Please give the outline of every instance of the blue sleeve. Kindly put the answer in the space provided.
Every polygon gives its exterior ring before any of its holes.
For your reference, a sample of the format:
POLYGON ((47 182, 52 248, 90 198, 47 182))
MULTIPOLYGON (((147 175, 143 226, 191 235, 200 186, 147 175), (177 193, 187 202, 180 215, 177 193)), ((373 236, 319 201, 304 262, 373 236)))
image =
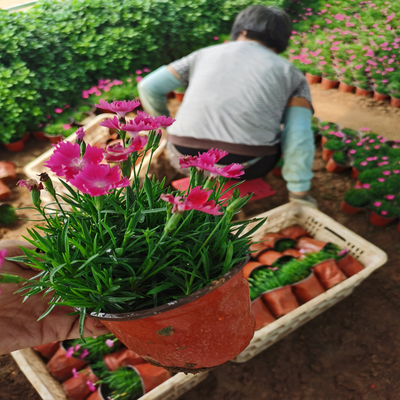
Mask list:
POLYGON ((313 176, 312 169, 315 151, 314 134, 311 125, 312 114, 311 110, 300 107, 290 107, 286 109, 284 117, 284 128, 281 139, 282 146, 282 150, 284 157, 284 165, 282 169, 282 174, 287 183, 287 189, 292 192, 299 192, 308 191, 311 186, 311 180, 313 176))
POLYGON ((148 75, 139 82, 138 87, 139 96, 143 107, 148 112, 153 115, 168 115, 169 113, 167 106, 167 101, 166 97, 167 93, 183 85, 171 72, 169 72, 166 66, 162 66, 148 75))

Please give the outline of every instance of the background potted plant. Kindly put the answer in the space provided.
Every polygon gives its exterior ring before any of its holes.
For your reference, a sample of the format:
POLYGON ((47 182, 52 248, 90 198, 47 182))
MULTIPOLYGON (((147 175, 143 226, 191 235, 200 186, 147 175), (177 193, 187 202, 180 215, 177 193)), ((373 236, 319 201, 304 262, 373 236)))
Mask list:
POLYGON ((331 158, 334 153, 342 150, 345 148, 345 144, 340 140, 334 140, 331 139, 326 142, 323 146, 322 152, 322 156, 323 160, 327 161, 331 158))
POLYGON ((307 81, 310 85, 313 84, 317 84, 321 82, 321 71, 317 68, 313 66, 308 66, 306 69, 306 71, 305 76, 307 81))
POLYGON ((393 204, 386 200, 382 199, 383 200, 377 200, 371 203, 369 207, 371 211, 370 216, 370 221, 373 225, 378 226, 385 226, 389 224, 395 220, 399 215, 399 208, 393 204))
POLYGON ((174 94, 174 98, 178 101, 182 102, 184 97, 185 91, 186 90, 182 87, 178 87, 180 88, 176 88, 173 92, 174 94))
POLYGON ((360 212, 367 207, 370 201, 370 192, 366 189, 351 189, 345 193, 344 198, 342 202, 340 207, 343 212, 350 215, 360 212))
POLYGON ((339 173, 344 171, 349 168, 349 160, 346 153, 343 151, 338 151, 333 153, 331 157, 328 161, 325 168, 328 172, 339 173))

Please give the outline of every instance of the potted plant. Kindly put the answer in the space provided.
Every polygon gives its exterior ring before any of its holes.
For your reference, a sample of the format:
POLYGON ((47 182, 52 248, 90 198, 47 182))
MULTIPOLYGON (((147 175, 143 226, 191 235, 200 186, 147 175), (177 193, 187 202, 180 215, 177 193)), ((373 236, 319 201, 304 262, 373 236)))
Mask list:
MULTIPOLYGON (((156 129, 173 124, 172 118, 149 116, 142 112, 133 120, 125 122, 125 114, 135 108, 139 102, 132 102, 104 104, 121 116, 101 122, 103 126, 114 126, 118 131, 125 145, 112 149, 114 167, 103 163, 103 150, 85 144, 83 129, 79 131, 76 143, 62 142, 58 144, 46 165, 59 176, 69 194, 63 195, 56 192, 48 175, 42 173, 41 180, 60 208, 57 214, 47 214, 40 202, 40 189, 36 183, 31 193, 35 209, 46 218, 45 233, 31 230, 30 242, 45 254, 38 260, 36 252, 23 248, 24 256, 15 259, 26 261, 43 271, 20 289, 26 297, 53 288, 48 313, 58 304, 74 307, 79 314, 82 330, 86 315, 100 319, 105 326, 127 346, 152 363, 172 370, 197 373, 223 363, 240 353, 249 343, 254 333, 254 320, 252 315, 247 281, 243 279, 241 271, 249 257, 250 236, 266 221, 259 219, 255 229, 242 233, 250 221, 232 222, 233 215, 247 202, 249 197, 240 198, 236 189, 232 198, 222 201, 222 188, 229 178, 239 178, 243 173, 241 165, 236 164, 220 167, 209 163, 210 159, 216 163, 228 153, 212 149, 203 155, 181 158, 181 167, 192 167, 189 190, 172 192, 146 175, 141 186, 136 170, 130 181, 132 166, 143 152, 150 151, 151 158, 161 139, 156 129), (65 254, 74 254, 74 265, 65 266, 65 254), (219 346, 221 334, 232 344, 228 348, 219 346), (148 140, 143 140, 138 131, 149 130, 148 140), (219 304, 224 307, 224 319, 218 319, 219 304), (240 324, 240 332, 231 329, 232 324, 240 324), (72 208, 62 208, 60 200, 72 208), (211 171, 210 176, 205 177, 204 170, 211 171)), ((143 162, 138 167, 139 177, 143 162)))
POLYGON ((370 201, 370 192, 366 189, 351 189, 345 193, 344 198, 342 202, 340 207, 343 212, 350 215, 361 212, 362 210, 366 208, 370 201))
POLYGON ((352 93, 354 90, 355 89, 354 82, 351 78, 343 78, 345 79, 341 80, 339 85, 338 90, 343 93, 352 93))
POLYGON ((319 281, 325 289, 329 289, 347 279, 342 271, 337 266, 334 258, 330 258, 325 260, 324 260, 317 264, 313 266, 313 270, 317 276, 319 281))
MULTIPOLYGON (((12 225, 13 224, 18 220, 18 216, 16 215, 15 208, 10 204, 5 203, 0 205, 0 224, 8 225, 12 225)), ((2 181, 3 182, 4 181, 0 179, 0 181, 2 181)))
POLYGON ((3 144, 6 148, 8 151, 15 152, 19 152, 23 150, 24 148, 24 141, 23 137, 24 135, 23 133, 13 132, 8 139, 3 142, 3 144))
POLYGON ((361 83, 357 83, 356 88, 356 93, 355 91, 356 96, 368 97, 372 96, 373 92, 369 84, 365 82, 361 83))
POLYGON ((178 87, 180 88, 176 88, 173 92, 174 93, 174 97, 177 101, 182 102, 184 97, 185 91, 183 87, 178 87))
POLYGON ((344 250, 339 256, 337 260, 336 261, 337 266, 344 272, 347 277, 350 277, 358 273, 364 269, 364 266, 357 260, 346 250, 344 250))
POLYGON ((327 90, 336 88, 339 84, 335 70, 329 65, 325 65, 322 69, 322 73, 321 88, 323 90, 327 90))
POLYGON ((258 298, 252 301, 252 310, 254 314, 256 322, 255 329, 256 331, 262 328, 275 321, 275 319, 263 301, 261 297, 258 297, 258 298))
POLYGON ((303 236, 307 236, 310 237, 311 235, 303 228, 299 225, 292 225, 287 227, 280 230, 279 232, 282 236, 291 238, 295 240, 303 236))
POLYGON ((345 148, 345 144, 342 141, 338 140, 328 140, 324 145, 322 151, 322 156, 323 160, 327 161, 331 158, 334 153, 342 150, 345 148))
POLYGON ((371 211, 370 216, 370 221, 373 225, 378 226, 385 226, 389 224, 395 220, 399 215, 399 208, 386 200, 378 200, 371 203, 369 207, 371 211))
POLYGON ((114 371, 123 366, 131 365, 132 366, 143 363, 145 362, 143 358, 133 351, 125 347, 117 351, 110 354, 106 354, 104 357, 104 363, 109 371, 114 371))
POLYGON ((305 77, 307 81, 310 85, 315 84, 317 84, 321 82, 321 71, 317 68, 313 66, 309 66, 311 67, 307 67, 305 75, 305 77))
POLYGON ((339 173, 344 171, 349 168, 349 161, 347 156, 344 151, 338 151, 334 153, 333 153, 331 157, 328 161, 325 168, 329 172, 335 173, 339 173))
POLYGON ((390 98, 388 88, 383 84, 377 84, 374 90, 374 94, 373 96, 374 100, 380 101, 384 101, 389 99, 390 98))
POLYGON ((271 172, 273 175, 279 178, 282 178, 282 168, 284 164, 284 158, 282 154, 282 156, 278 162, 271 172))
POLYGON ((389 84, 389 89, 391 97, 390 104, 392 106, 396 108, 400 108, 400 81, 398 80, 399 76, 397 73, 396 79, 392 79, 394 80, 389 84))
POLYGON ((45 135, 53 144, 57 144, 58 142, 62 140, 66 137, 75 132, 75 129, 73 128, 68 124, 65 124, 59 123, 57 124, 51 124, 45 127, 44 130, 45 135))

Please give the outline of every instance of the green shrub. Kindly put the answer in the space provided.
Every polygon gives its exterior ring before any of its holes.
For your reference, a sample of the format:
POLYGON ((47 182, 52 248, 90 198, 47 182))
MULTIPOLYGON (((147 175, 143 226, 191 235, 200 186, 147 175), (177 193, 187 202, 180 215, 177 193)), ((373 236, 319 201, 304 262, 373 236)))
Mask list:
POLYGON ((342 151, 338 151, 333 154, 332 157, 335 163, 342 166, 347 166, 348 162, 348 159, 346 154, 342 151))
POLYGON ((370 193, 368 190, 364 189, 351 189, 345 193, 344 198, 345 202, 351 206, 356 208, 360 208, 365 207, 369 204, 370 200, 370 193))
POLYGON ((13 206, 9 204, 3 204, 1 205, 0 206, 0 224, 4 224, 6 225, 13 224, 18 219, 13 206))
POLYGON ((329 140, 324 144, 324 148, 328 150, 337 151, 342 150, 345 148, 345 144, 340 140, 331 140, 333 139, 329 140))
POLYGON ((400 209, 396 206, 388 201, 383 199, 381 200, 376 200, 369 205, 370 209, 377 214, 388 218, 393 218, 399 216, 400 209))
POLYGON ((63 124, 53 124, 46 126, 44 129, 45 134, 52 136, 56 136, 61 135, 65 137, 67 137, 74 133, 76 129, 71 127, 67 129, 66 130, 63 124))
POLYGON ((278 252, 283 252, 286 250, 295 248, 296 242, 295 240, 291 239, 281 239, 277 241, 274 247, 274 250, 278 252))
POLYGON ((90 112, 92 108, 91 106, 86 104, 82 104, 77 107, 76 112, 82 113, 89 112, 90 112))

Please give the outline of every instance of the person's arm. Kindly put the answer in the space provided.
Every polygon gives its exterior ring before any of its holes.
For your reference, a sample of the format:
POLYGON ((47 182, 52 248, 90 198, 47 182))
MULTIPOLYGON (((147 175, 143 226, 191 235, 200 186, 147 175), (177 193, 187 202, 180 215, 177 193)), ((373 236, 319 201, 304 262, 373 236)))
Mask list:
POLYGON ((310 102, 304 98, 294 97, 288 102, 284 117, 284 128, 281 140, 284 157, 284 165, 282 169, 282 174, 287 183, 287 188, 289 192, 289 196, 291 200, 302 200, 316 203, 308 194, 311 184, 311 180, 313 176, 312 170, 315 148, 313 131, 311 127, 312 109, 310 102))
MULTIPOLYGON (((12 283, 0 284, 0 355, 16 350, 43 344, 70 339, 79 338, 79 315, 68 315, 74 309, 64 306, 56 306, 43 320, 36 321, 48 308, 48 302, 51 298, 51 293, 43 300, 39 294, 29 298, 23 303, 23 295, 14 293, 20 287, 12 283)), ((17 263, 5 260, 0 269, 0 273, 6 273, 20 276, 26 279, 30 279, 38 273, 22 263, 17 263)), ((99 320, 85 318, 84 336, 88 337, 110 333, 99 320)), ((29 243, 11 240, 0 241, 0 250, 7 249, 7 257, 23 255, 22 250, 17 246, 32 247, 29 243)))
POLYGON ((166 94, 182 85, 182 83, 176 70, 170 66, 162 66, 148 75, 138 83, 138 87, 139 95, 142 105, 147 112, 153 115, 169 115, 169 112, 167 108, 167 101, 166 94))

